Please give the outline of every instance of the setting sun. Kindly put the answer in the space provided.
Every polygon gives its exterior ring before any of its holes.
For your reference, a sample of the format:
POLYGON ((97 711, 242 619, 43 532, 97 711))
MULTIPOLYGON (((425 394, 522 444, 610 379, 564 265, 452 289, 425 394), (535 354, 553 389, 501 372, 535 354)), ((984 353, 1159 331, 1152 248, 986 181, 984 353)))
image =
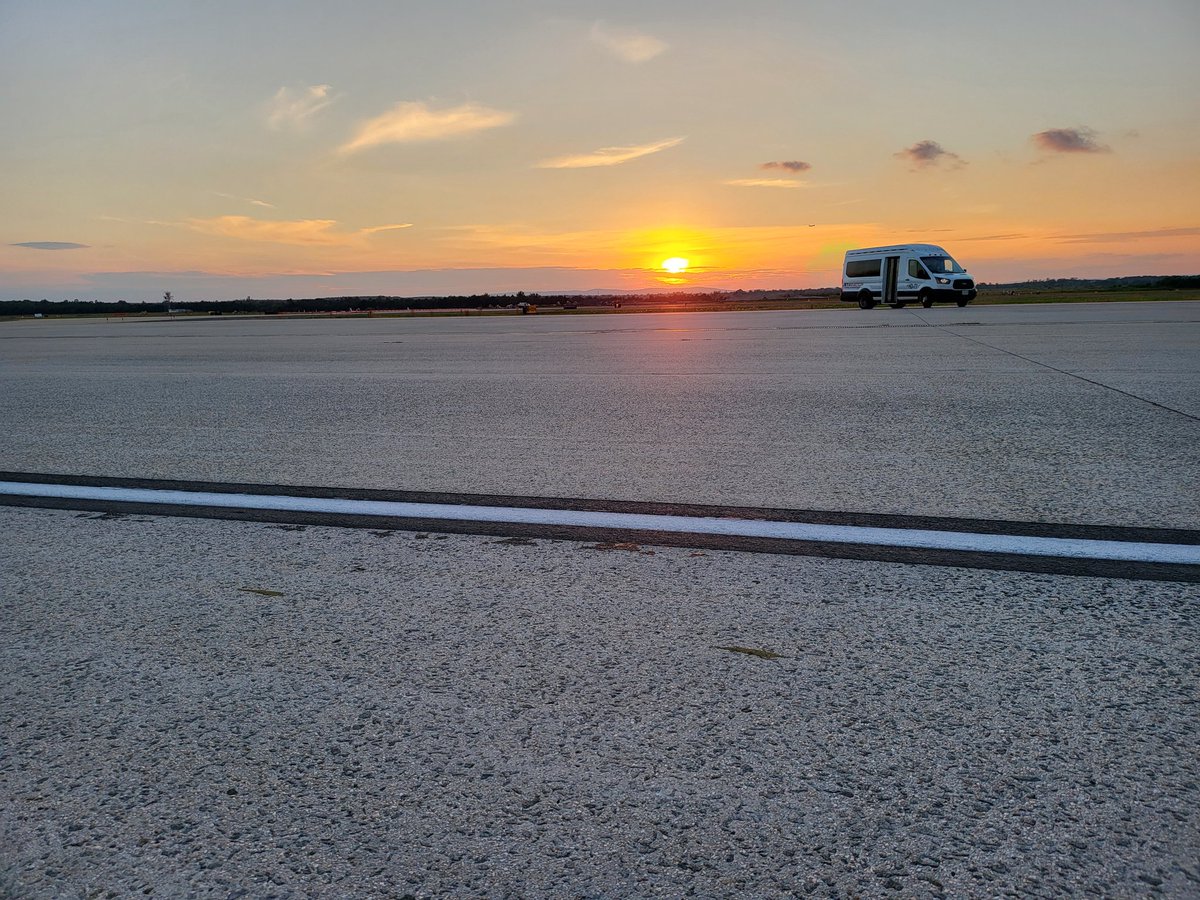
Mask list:
POLYGON ((664 260, 661 265, 664 270, 672 274, 678 274, 683 272, 688 268, 689 262, 687 259, 679 257, 673 257, 664 260))

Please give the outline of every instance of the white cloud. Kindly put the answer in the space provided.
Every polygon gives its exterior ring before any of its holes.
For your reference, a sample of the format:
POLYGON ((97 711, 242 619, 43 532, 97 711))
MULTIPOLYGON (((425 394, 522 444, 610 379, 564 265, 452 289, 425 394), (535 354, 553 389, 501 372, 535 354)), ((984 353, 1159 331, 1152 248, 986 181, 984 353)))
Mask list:
POLYGON ((470 103, 443 109, 432 109, 424 102, 399 102, 390 110, 361 124, 353 138, 339 148, 341 153, 351 153, 385 143, 405 143, 436 140, 465 135, 478 131, 508 125, 516 119, 515 114, 470 103))
POLYGON ((723 182, 724 184, 732 186, 764 187, 783 188, 797 188, 805 186, 804 182, 792 179, 736 179, 723 182))
POLYGON ((591 40, 626 62, 639 63, 647 61, 664 52, 669 47, 666 43, 650 35, 630 30, 613 30, 600 21, 591 26, 591 40))
POLYGON ((367 227, 359 230, 357 234, 361 236, 368 236, 376 233, 393 230, 404 229, 413 227, 412 223, 401 223, 367 227))
POLYGON ((214 191, 213 194, 217 196, 242 202, 261 207, 270 208, 275 208, 274 204, 260 199, 242 197, 235 195, 223 192, 214 191))
POLYGON ((548 159, 537 163, 537 168, 579 168, 617 165, 628 161, 673 147, 683 142, 686 138, 676 137, 644 145, 621 147, 608 147, 585 153, 569 155, 548 159))
POLYGON ((288 128, 298 129, 304 127, 313 115, 333 103, 337 98, 330 95, 331 86, 322 84, 308 87, 299 92, 282 86, 269 103, 267 113, 267 125, 276 131, 288 128))

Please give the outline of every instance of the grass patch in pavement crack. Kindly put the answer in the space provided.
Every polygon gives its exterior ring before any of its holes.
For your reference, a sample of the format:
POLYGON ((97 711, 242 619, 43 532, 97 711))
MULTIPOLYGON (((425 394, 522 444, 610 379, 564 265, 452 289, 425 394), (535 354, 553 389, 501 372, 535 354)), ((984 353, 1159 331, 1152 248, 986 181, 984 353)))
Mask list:
POLYGON ((765 659, 773 659, 784 658, 783 656, 768 650, 738 646, 717 646, 716 649, 753 656, 765 659))

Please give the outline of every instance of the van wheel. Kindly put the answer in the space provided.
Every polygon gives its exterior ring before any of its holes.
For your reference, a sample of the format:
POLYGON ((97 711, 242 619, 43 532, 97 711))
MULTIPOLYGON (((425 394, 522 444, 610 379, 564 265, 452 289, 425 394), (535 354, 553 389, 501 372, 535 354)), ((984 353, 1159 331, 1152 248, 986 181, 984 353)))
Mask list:
POLYGON ((928 291, 922 291, 919 297, 922 307, 927 309, 932 307, 933 303, 933 299, 932 294, 928 291))
POLYGON ((858 304, 860 309, 868 310, 873 308, 876 304, 872 294, 868 291, 862 291, 858 297, 858 304))
POLYGON ((960 299, 956 301, 958 307, 962 308, 968 304, 969 300, 967 299, 960 299))

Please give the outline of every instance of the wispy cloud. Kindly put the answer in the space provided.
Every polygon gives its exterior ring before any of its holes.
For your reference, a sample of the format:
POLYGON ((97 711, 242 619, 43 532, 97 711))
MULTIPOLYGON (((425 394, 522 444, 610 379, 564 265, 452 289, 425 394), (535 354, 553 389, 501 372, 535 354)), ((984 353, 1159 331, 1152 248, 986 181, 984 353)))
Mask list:
POLYGON ((335 220, 261 220, 243 216, 221 216, 207 219, 190 219, 184 224, 191 229, 202 233, 250 241, 296 245, 344 245, 382 231, 412 227, 411 223, 374 226, 350 232, 339 232, 334 230, 339 223, 335 220))
POLYGON ((668 44, 657 38, 637 31, 617 29, 613 29, 601 22, 596 22, 591 29, 591 40, 626 62, 639 63, 647 61, 661 54, 668 48, 668 44))
POLYGON ((264 200, 252 198, 247 198, 223 192, 212 191, 212 193, 217 196, 238 201, 265 208, 275 208, 275 205, 264 200))
POLYGON ((954 238, 955 242, 980 241, 992 241, 1027 239, 1033 236, 1025 233, 1006 233, 1004 234, 999 234, 979 236, 959 237, 954 238))
POLYGON ((366 236, 386 231, 405 229, 413 227, 412 223, 402 223, 398 224, 390 224, 363 228, 356 232, 357 235, 366 236))
POLYGON ((73 242, 43 241, 32 241, 28 242, 18 242, 10 244, 9 246, 20 247, 29 249, 53 251, 81 249, 87 248, 91 245, 73 242))
POLYGON ((793 179, 776 178, 774 179, 737 179, 725 181, 724 184, 732 186, 759 187, 784 188, 798 188, 804 186, 804 182, 793 179))
POLYGON ((622 147, 608 147, 585 153, 569 155, 547 159, 537 163, 537 168, 581 168, 617 165, 679 145, 685 138, 677 137, 642 145, 622 147))
POLYGON ((1097 133, 1092 129, 1085 126, 1071 128, 1056 128, 1034 134, 1031 139, 1038 148, 1047 152, 1064 153, 1101 153, 1110 152, 1110 148, 1099 142, 1097 133))
POLYGON ((340 153, 347 154, 383 144, 421 142, 455 137, 510 124, 517 118, 514 113, 493 109, 472 103, 441 109, 432 109, 425 102, 404 101, 397 104, 386 112, 362 123, 353 138, 339 148, 340 153))
POLYGON ((267 105, 267 125, 274 130, 281 130, 286 128, 297 129, 303 128, 314 115, 334 102, 338 98, 330 95, 331 85, 320 84, 297 90, 282 86, 267 105))
POLYGON ((1180 227, 1128 232, 1111 232, 1084 234, 1062 235, 1057 237, 1058 241, 1064 243, 1121 242, 1133 240, 1180 237, 1200 236, 1200 227, 1180 227))
POLYGON ((809 162, 797 160, 789 161, 773 161, 761 163, 759 168, 766 170, 773 170, 777 169, 791 172, 798 173, 810 170, 812 166, 809 162))
POLYGON ((175 227, 181 223, 154 219, 131 219, 126 217, 122 217, 107 215, 99 215, 95 217, 100 221, 116 222, 124 224, 141 225, 166 226, 175 227))
POLYGON ((895 157, 910 163, 914 169, 926 169, 935 167, 958 168, 966 165, 966 161, 956 154, 946 150, 937 142, 932 140, 924 140, 894 154, 895 157))

